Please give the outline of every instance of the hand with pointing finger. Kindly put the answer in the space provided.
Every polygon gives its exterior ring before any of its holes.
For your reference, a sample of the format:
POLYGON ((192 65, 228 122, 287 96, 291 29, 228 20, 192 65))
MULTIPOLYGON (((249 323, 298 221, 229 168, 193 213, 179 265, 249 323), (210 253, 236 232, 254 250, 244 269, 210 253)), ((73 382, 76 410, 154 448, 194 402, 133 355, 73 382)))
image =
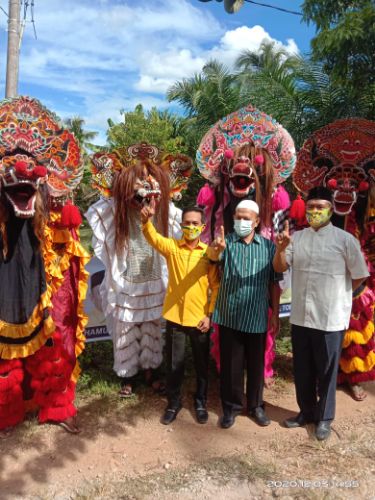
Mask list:
POLYGON ((154 197, 152 198, 149 205, 145 205, 141 210, 140 212, 141 218, 141 223, 146 224, 150 218, 152 218, 155 214, 155 206, 156 206, 154 197))
POLYGON ((225 236, 224 232, 224 228, 225 227, 221 226, 219 236, 216 237, 211 244, 211 246, 213 249, 219 253, 221 253, 226 247, 225 236))
POLYGON ((288 220, 286 220, 284 225, 284 229, 282 233, 279 233, 276 237, 275 243, 278 251, 282 252, 283 251, 287 248, 291 240, 291 238, 289 232, 289 224, 288 220))
POLYGON ((219 260, 219 257, 221 253, 225 250, 226 246, 224 230, 224 226, 221 226, 219 236, 218 236, 213 240, 211 244, 207 250, 208 255, 210 259, 211 260, 215 261, 219 260))

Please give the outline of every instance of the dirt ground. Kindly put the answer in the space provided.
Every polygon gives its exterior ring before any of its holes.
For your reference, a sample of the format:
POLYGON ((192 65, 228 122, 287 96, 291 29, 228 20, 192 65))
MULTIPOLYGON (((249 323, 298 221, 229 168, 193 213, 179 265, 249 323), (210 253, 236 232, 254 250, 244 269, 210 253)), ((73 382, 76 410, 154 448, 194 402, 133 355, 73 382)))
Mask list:
POLYGON ((0 440, 0 500, 13 499, 155 499, 248 499, 289 498, 334 499, 375 499, 374 423, 375 384, 367 384, 368 396, 366 402, 356 403, 342 390, 337 391, 337 416, 331 438, 325 443, 319 443, 312 436, 312 429, 284 429, 280 423, 297 410, 292 382, 281 381, 265 392, 268 413, 273 422, 268 428, 260 428, 245 416, 238 417, 235 426, 228 430, 218 428, 220 406, 216 386, 212 384, 209 404, 210 416, 208 424, 199 426, 194 420, 191 399, 192 383, 186 388, 185 406, 174 423, 167 427, 160 424, 159 419, 166 402, 146 388, 132 401, 118 401, 114 393, 104 396, 92 396, 79 400, 79 420, 83 431, 77 436, 66 434, 61 428, 53 426, 39 426, 35 419, 25 422, 8 436, 0 440))

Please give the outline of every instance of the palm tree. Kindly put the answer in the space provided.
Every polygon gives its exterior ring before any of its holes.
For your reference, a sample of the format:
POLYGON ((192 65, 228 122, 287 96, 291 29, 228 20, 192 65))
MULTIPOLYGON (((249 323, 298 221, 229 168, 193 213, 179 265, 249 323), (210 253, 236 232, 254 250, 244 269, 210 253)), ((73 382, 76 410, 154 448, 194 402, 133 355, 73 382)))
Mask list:
POLYGON ((79 145, 83 164, 83 176, 81 182, 75 191, 75 202, 80 208, 82 212, 85 212, 89 205, 94 202, 97 197, 97 193, 91 186, 91 177, 89 151, 94 152, 102 148, 91 143, 92 140, 96 137, 98 133, 94 131, 86 131, 84 128, 85 120, 79 116, 72 116, 74 117, 64 119, 64 124, 69 131, 73 133, 79 145))
POLYGON ((288 129, 295 141, 297 146, 301 146, 303 142, 311 132, 339 118, 354 116, 370 117, 374 106, 374 97, 369 89, 364 89, 362 99, 353 98, 350 88, 334 83, 321 64, 313 62, 309 59, 295 55, 290 55, 272 43, 264 42, 261 46, 259 52, 246 51, 239 56, 236 62, 237 76, 240 86, 241 105, 251 103, 271 115, 288 129))
POLYGON ((64 124, 69 131, 73 133, 80 146, 81 152, 85 157, 88 155, 87 150, 95 151, 98 147, 91 142, 98 134, 98 132, 92 131, 86 131, 84 128, 85 124, 85 120, 81 117, 79 115, 64 119, 64 124))
POLYGON ((375 104, 375 86, 364 87, 359 98, 357 92, 353 93, 352 87, 338 84, 324 69, 323 65, 308 58, 290 54, 283 49, 270 42, 262 42, 259 51, 246 51, 240 54, 236 62, 236 72, 232 73, 217 61, 211 61, 203 69, 201 73, 175 83, 168 91, 167 96, 169 100, 178 102, 184 109, 187 116, 182 125, 183 134, 192 151, 197 148, 201 139, 210 126, 224 116, 237 109, 250 103, 272 116, 290 132, 298 148, 313 131, 337 119, 356 116, 374 120, 375 104))
POLYGON ((222 64, 217 61, 213 60, 204 65, 202 73, 175 83, 167 92, 167 97, 169 101, 176 101, 186 110, 187 117, 183 125, 183 131, 193 142, 195 148, 196 148, 202 135, 217 121, 239 107, 240 99, 240 87, 235 75, 230 73, 228 69, 222 64))

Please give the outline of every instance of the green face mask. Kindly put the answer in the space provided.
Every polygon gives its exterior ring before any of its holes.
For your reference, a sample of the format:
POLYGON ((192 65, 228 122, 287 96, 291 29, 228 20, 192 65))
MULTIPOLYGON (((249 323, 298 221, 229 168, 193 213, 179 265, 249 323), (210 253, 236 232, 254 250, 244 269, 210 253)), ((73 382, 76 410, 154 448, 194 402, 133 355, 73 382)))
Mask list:
POLYGON ((309 225, 314 228, 317 228, 323 225, 329 221, 332 215, 331 209, 329 208, 322 208, 324 209, 310 210, 306 210, 306 218, 309 225))

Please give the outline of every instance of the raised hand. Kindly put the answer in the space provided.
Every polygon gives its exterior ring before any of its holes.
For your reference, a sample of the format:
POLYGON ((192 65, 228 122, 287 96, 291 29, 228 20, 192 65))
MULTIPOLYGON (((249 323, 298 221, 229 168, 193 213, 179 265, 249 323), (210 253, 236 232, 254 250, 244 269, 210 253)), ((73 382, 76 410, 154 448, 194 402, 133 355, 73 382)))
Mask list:
POLYGON ((216 237, 213 241, 210 246, 213 250, 219 254, 220 253, 226 248, 225 236, 224 232, 224 228, 225 227, 221 226, 219 236, 216 237))
POLYGON ((278 250, 280 251, 284 251, 288 246, 290 242, 291 238, 289 232, 289 224, 288 220, 286 220, 284 225, 284 229, 282 233, 279 233, 276 237, 275 243, 278 250))
POLYGON ((155 215, 156 207, 155 199, 151 198, 149 205, 144 205, 140 212, 141 220, 143 224, 147 223, 147 221, 155 215))

